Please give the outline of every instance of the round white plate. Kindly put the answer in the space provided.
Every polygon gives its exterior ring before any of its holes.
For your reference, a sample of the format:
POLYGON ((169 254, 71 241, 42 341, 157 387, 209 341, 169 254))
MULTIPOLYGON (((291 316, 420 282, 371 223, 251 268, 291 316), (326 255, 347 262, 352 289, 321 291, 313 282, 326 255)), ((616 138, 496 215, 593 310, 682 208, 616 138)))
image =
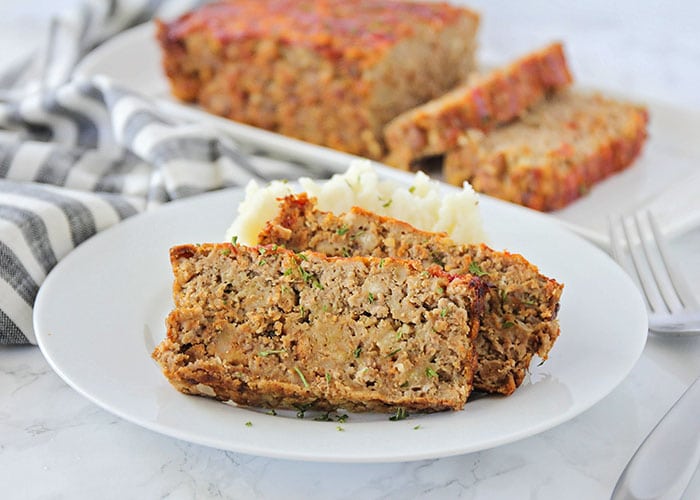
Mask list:
POLYGON ((510 398, 487 396, 468 402, 464 411, 414 416, 402 421, 389 421, 387 415, 352 413, 346 423, 315 421, 311 418, 297 419, 292 412, 271 416, 262 411, 234 407, 203 398, 183 395, 170 386, 149 354, 165 334, 164 320, 171 307, 171 274, 167 250, 173 244, 221 240, 244 193, 236 188, 176 202, 124 222, 86 241, 57 265, 39 291, 34 310, 34 322, 39 346, 52 367, 68 384, 101 407, 141 426, 184 440, 243 453, 303 460, 346 462, 374 462, 403 461, 467 453, 511 442, 543 431, 570 419, 602 399, 628 374, 643 350, 647 332, 646 312, 641 297, 625 273, 600 250, 566 230, 548 216, 483 197, 480 205, 493 247, 521 253, 545 273, 565 283, 560 315, 562 333, 545 364, 534 367, 522 386, 510 398))

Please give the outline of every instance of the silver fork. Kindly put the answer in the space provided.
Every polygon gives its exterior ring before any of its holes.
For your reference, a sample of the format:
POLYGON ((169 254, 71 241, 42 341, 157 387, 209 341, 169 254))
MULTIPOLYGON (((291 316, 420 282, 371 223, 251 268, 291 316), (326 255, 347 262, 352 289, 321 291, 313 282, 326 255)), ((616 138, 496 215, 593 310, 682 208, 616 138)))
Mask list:
MULTIPOLYGON (((695 335, 700 333, 700 308, 696 299, 683 278, 672 266, 668 249, 654 218, 649 211, 640 211, 633 216, 610 219, 610 240, 613 257, 630 274, 644 294, 649 312, 649 330, 661 333, 680 335, 695 335)), ((664 416, 642 443, 624 470, 616 485, 611 498, 615 500, 644 498, 649 499, 672 499, 681 498, 700 461, 700 378, 698 378, 664 416)))
POLYGON ((678 273, 671 262, 669 250, 656 221, 650 211, 642 210, 631 216, 611 219, 609 224, 610 244, 613 257, 632 277, 644 294, 649 312, 649 329, 654 332, 681 335, 700 335, 700 305, 682 275, 678 273))

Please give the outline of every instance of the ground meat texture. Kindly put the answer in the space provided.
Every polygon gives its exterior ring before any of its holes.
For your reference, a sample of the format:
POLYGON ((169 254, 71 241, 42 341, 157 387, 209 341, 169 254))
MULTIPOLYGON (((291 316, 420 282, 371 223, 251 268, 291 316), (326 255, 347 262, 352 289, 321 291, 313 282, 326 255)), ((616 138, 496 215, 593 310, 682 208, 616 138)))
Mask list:
POLYGON ((484 74, 472 76, 468 82, 458 86, 442 96, 403 113, 391 121, 384 129, 384 133, 389 152, 385 162, 398 168, 409 169, 413 161, 430 156, 441 155, 457 146, 459 138, 470 129, 488 130, 514 120, 552 93, 567 87, 572 81, 562 44, 554 43, 519 58, 507 66, 484 74))
POLYGON ((384 150, 382 127, 401 112, 441 95, 467 77, 474 67, 474 56, 479 17, 472 11, 442 2, 400 2, 388 0, 237 0, 208 4, 171 22, 159 22, 157 36, 163 52, 163 66, 175 97, 198 104, 210 112, 307 141, 375 159, 383 158, 384 150))
POLYGON ((478 275, 487 285, 486 303, 481 318, 479 332, 475 342, 478 362, 474 382, 475 389, 492 393, 510 394, 522 383, 534 355, 545 360, 560 332, 557 316, 563 285, 539 273, 537 268, 520 255, 497 251, 483 244, 467 245, 456 244, 444 234, 421 231, 401 221, 377 215, 356 207, 346 214, 338 215, 317 210, 314 200, 301 193, 280 200, 280 210, 277 217, 269 222, 259 236, 259 243, 283 245, 293 250, 314 250, 329 255, 389 257, 415 260, 425 268, 437 265, 449 273, 478 275))
POLYGON ((369 257, 333 258, 313 252, 296 253, 276 246, 247 247, 230 243, 174 246, 170 254, 175 278, 173 288, 175 307, 167 319, 167 337, 152 354, 173 386, 185 393, 201 395, 245 405, 278 408, 395 412, 398 408, 424 412, 462 409, 471 390, 475 361, 473 339, 476 335, 485 287, 480 278, 456 277, 436 267, 426 270, 408 260, 369 257))
POLYGON ((613 174, 630 166, 639 155, 647 137, 648 112, 644 107, 596 94, 562 92, 533 107, 518 120, 485 133, 472 129, 460 137, 458 144, 445 155, 443 166, 445 179, 456 186, 468 181, 477 191, 538 210, 547 211, 562 208, 584 195, 597 183, 613 174))

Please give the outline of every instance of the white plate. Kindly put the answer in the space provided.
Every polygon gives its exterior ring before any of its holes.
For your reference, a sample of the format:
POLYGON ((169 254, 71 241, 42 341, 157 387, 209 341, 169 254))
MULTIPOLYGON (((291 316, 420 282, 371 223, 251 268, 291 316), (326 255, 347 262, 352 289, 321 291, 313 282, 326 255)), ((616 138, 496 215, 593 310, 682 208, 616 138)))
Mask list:
POLYGON ((541 271, 565 283, 560 315, 562 333, 545 364, 533 367, 524 383, 511 397, 483 397, 467 403, 465 411, 426 415, 413 415, 405 421, 391 422, 386 415, 352 415, 339 432, 337 422, 319 422, 290 415, 272 416, 253 410, 234 407, 203 398, 182 395, 170 386, 149 354, 165 334, 164 319, 171 307, 171 274, 167 250, 173 244, 221 240, 243 195, 242 190, 226 190, 172 203, 147 214, 136 216, 86 241, 57 265, 39 291, 34 310, 34 323, 39 346, 54 370, 73 388, 103 408, 139 425, 184 440, 243 453, 302 460, 345 462, 404 461, 468 453, 525 438, 573 418, 603 398, 628 374, 644 348, 647 329, 645 308, 638 293, 624 272, 599 249, 566 230, 547 216, 488 198, 482 199, 481 208, 494 247, 518 252, 540 266, 541 271))
MULTIPOLYGON (((645 102, 650 111, 649 140, 641 156, 631 168, 600 183, 587 195, 563 209, 553 213, 558 218, 589 238, 603 244, 607 241, 607 218, 609 214, 628 212, 649 202, 659 193, 673 186, 682 185, 697 169, 700 158, 700 143, 695 136, 700 127, 700 114, 695 111, 682 109, 659 102, 645 102)), ((337 169, 343 172, 353 156, 293 139, 211 115, 196 107, 182 104, 170 96, 167 82, 161 71, 161 55, 155 39, 153 25, 148 23, 120 34, 99 47, 85 58, 77 69, 76 74, 83 77, 103 75, 122 85, 158 100, 160 105, 169 112, 187 119, 204 121, 226 132, 243 144, 247 144, 281 155, 286 158, 337 169)), ((659 218, 670 234, 677 234, 697 223, 700 210, 692 211, 682 203, 662 204, 659 218)), ((696 187, 700 179, 696 177, 693 181, 696 187)))

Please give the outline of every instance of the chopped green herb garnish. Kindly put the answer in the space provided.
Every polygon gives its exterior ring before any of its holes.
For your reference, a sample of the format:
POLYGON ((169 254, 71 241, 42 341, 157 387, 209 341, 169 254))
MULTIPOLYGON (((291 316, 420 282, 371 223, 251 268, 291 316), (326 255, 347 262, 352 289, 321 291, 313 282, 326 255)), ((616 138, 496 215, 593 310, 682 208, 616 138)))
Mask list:
POLYGON ((409 329, 408 325, 403 324, 396 332, 396 340, 400 340, 404 334, 408 333, 409 329))
POLYGON ((261 246, 261 247, 258 248, 258 251, 260 255, 265 255, 266 251, 267 251, 266 248, 261 246))
POLYGON ((265 259, 260 259, 260 261, 258 263, 259 266, 262 266, 266 264, 267 263, 265 259))
POLYGON ((432 262, 442 267, 444 267, 444 259, 440 255, 436 253, 433 253, 431 254, 432 262))
POLYGON ((426 376, 430 378, 432 377, 436 377, 438 375, 436 371, 432 368, 431 367, 427 367, 425 371, 426 376))
POLYGON ((350 238, 354 240, 366 232, 365 230, 362 230, 358 231, 352 235, 351 236, 350 238))
POLYGON ((271 409, 266 413, 269 415, 273 416, 277 416, 276 410, 275 409, 271 409))
POLYGON ((343 226, 338 229, 337 229, 336 233, 339 235, 343 235, 347 233, 349 229, 348 226, 344 225, 343 226))
POLYGON ((298 266, 298 270, 302 278, 305 282, 308 282, 312 275, 312 274, 306 271, 300 266, 298 266))
POLYGON ((505 321, 502 326, 504 327, 502 328, 510 328, 516 325, 515 324, 515 323, 511 321, 505 321))
POLYGON ((284 276, 288 276, 292 274, 293 270, 292 268, 286 268, 283 274, 284 276))
POLYGON ((323 286, 318 279, 314 277, 312 285, 316 288, 321 290, 324 288, 323 286))
POLYGON ((415 426, 414 425, 413 430, 417 430, 421 428, 420 424, 415 426))
POLYGON ((330 374, 326 372, 325 374, 325 378, 327 383, 330 383, 331 379, 331 375, 330 374))
POLYGON ((336 415, 336 421, 340 423, 346 423, 347 419, 349 418, 347 414, 344 414, 340 415, 336 415))
POLYGON ((489 274, 483 270, 476 262, 472 261, 469 265, 468 269, 470 273, 476 275, 480 277, 489 274))
POLYGON ((323 304, 322 307, 322 311, 324 312, 328 312, 329 308, 328 304, 323 304))
POLYGON ((308 382, 299 368, 295 366, 294 369, 300 378, 305 388, 308 388, 309 386, 308 382))
POLYGON ((282 348, 284 349, 272 350, 264 351, 260 351, 259 350, 258 355, 262 357, 266 357, 270 355, 276 354, 280 354, 286 352, 286 349, 282 348))
POLYGON ((344 247, 342 250, 342 255, 345 257, 350 257, 351 255, 350 251, 346 248, 344 247))
POLYGON ((245 424, 245 426, 249 427, 253 427, 251 426, 253 425, 251 421, 247 421, 245 424))
POLYGON ((382 207, 387 208, 392 204, 392 199, 389 199, 389 200, 385 202, 382 206, 382 207))
POLYGON ((302 418, 302 420, 305 416, 305 412, 310 408, 311 404, 309 403, 307 404, 295 404, 294 407, 298 410, 296 414, 297 419, 298 418, 302 418))
POLYGON ((414 193, 416 189, 416 187, 414 186, 410 186, 408 190, 410 193, 414 193))
POLYGON ((385 260, 383 257, 381 260, 380 258, 379 267, 380 269, 384 267, 385 261, 385 260))
POLYGON ((226 256, 230 254, 231 253, 231 249, 230 248, 226 248, 220 251, 221 255, 226 256))
POLYGON ((339 425, 336 427, 337 431, 342 432, 346 431, 345 430, 342 426, 339 425))
POLYGON ((500 299, 502 304, 506 302, 508 297, 508 291, 504 289, 501 289, 499 293, 500 299))
POLYGON ((330 414, 330 412, 326 412, 314 418, 314 421, 331 421, 330 414))
POLYGON ((447 314, 447 308, 443 308, 440 313, 440 317, 444 318, 447 314))
POLYGON ((395 349, 387 355, 387 357, 391 357, 393 356, 402 350, 402 348, 400 347, 395 349))
POLYGON ((391 421, 398 421, 406 419, 409 415, 405 408, 401 407, 397 408, 397 409, 395 414, 388 419, 391 421))
POLYGON ((375 298, 373 293, 371 292, 369 292, 368 295, 368 300, 371 305, 374 302, 375 298))
POLYGON ((362 346, 358 346, 353 352, 354 359, 355 358, 359 358, 360 355, 362 350, 362 346))
POLYGON ((444 294, 445 291, 443 287, 438 287, 438 289, 437 290, 439 294, 444 294))
POLYGON ((233 245, 237 245, 238 238, 239 237, 234 235, 231 239, 231 242, 233 245))
POLYGON ((305 254, 298 252, 296 255, 303 260, 306 261, 308 260, 305 254))

